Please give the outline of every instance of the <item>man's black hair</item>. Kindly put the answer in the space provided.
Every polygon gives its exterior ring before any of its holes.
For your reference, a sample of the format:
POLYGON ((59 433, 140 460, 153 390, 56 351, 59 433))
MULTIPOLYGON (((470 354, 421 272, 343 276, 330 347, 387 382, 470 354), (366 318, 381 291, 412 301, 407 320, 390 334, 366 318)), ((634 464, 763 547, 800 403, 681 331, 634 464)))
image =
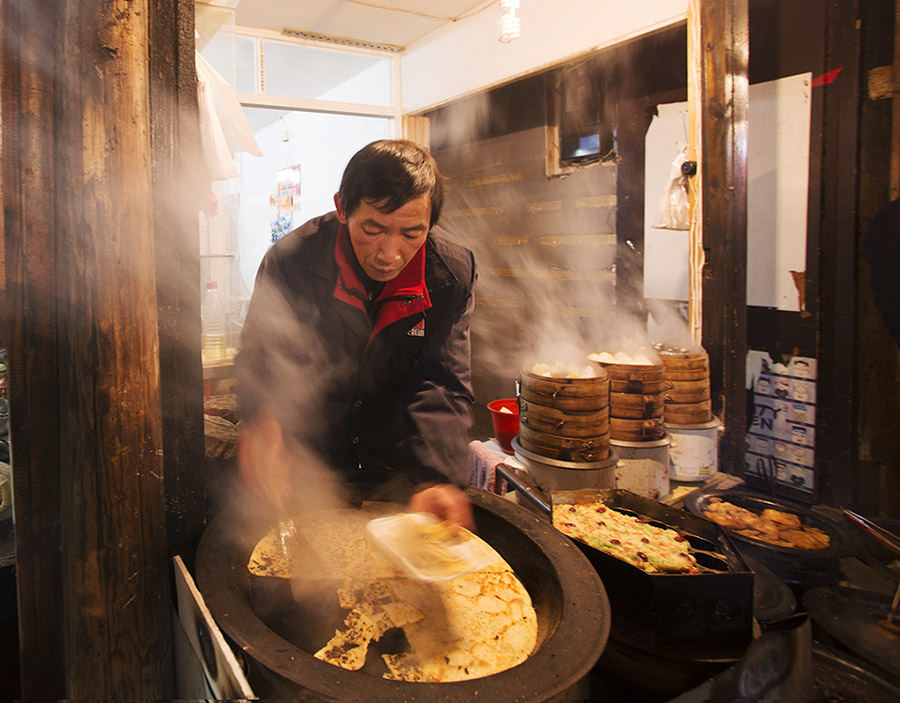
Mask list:
POLYGON ((381 140, 372 143, 358 151, 350 160, 344 172, 339 191, 346 213, 350 216, 363 200, 385 213, 393 212, 415 198, 430 194, 431 209, 430 226, 434 226, 440 216, 444 195, 444 180, 434 159, 427 150, 415 143, 407 140, 381 140))

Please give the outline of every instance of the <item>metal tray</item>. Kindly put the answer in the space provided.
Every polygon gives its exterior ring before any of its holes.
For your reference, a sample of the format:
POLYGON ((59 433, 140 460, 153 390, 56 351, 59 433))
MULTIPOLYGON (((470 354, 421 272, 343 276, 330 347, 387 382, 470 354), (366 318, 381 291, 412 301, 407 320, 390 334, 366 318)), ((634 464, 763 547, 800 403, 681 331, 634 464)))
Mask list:
POLYGON ((606 587, 612 611, 612 638, 644 651, 665 653, 670 657, 686 660, 713 658, 721 660, 740 658, 752 639, 755 575, 721 528, 707 519, 622 489, 582 489, 571 491, 553 491, 549 499, 533 486, 526 474, 501 464, 496 470, 520 493, 524 493, 549 518, 553 505, 600 500, 609 507, 636 515, 650 523, 675 529, 688 541, 701 566, 707 567, 700 574, 650 573, 577 540, 572 540, 592 564, 606 587))
POLYGON ((797 514, 803 524, 823 530, 831 538, 831 546, 825 549, 809 550, 779 546, 745 536, 727 528, 722 528, 732 539, 736 547, 744 554, 757 559, 788 583, 806 587, 835 584, 841 579, 839 559, 852 553, 855 543, 845 528, 813 512, 809 508, 747 491, 730 489, 690 495, 685 500, 686 508, 695 515, 702 516, 705 508, 715 498, 727 501, 744 508, 758 512, 768 508, 797 514))
POLYGON ((722 528, 739 544, 747 544, 760 548, 787 555, 802 555, 814 558, 835 558, 847 555, 852 551, 852 541, 848 537, 846 532, 835 523, 813 512, 808 508, 750 492, 731 489, 727 490, 695 493, 687 496, 685 506, 693 514, 702 517, 707 506, 716 498, 759 513, 766 509, 773 509, 798 515, 802 524, 820 529, 830 536, 831 546, 825 549, 807 550, 774 545, 742 535, 728 528, 722 528))

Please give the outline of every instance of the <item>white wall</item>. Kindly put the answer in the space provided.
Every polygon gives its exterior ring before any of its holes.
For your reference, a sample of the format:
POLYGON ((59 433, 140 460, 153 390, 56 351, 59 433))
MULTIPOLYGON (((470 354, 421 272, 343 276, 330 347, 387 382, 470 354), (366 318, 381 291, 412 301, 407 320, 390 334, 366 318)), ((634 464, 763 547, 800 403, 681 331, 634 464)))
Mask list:
POLYGON ((615 44, 627 39, 682 20, 686 17, 688 0, 632 0, 628 3, 609 0, 521 0, 522 35, 508 44, 498 42, 497 23, 500 11, 496 4, 473 16, 432 33, 406 50, 401 57, 403 113, 415 112, 510 79, 593 49, 615 44))

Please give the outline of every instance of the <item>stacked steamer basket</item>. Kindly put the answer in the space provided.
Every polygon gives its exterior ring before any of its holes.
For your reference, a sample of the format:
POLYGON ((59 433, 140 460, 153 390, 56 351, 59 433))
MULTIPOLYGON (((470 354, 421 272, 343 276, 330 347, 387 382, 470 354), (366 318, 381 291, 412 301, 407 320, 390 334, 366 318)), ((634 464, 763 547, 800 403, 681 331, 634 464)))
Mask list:
POLYGON ((615 458, 610 449, 609 380, 604 370, 590 365, 574 370, 570 366, 535 364, 521 371, 519 379, 519 436, 512 441, 517 456, 527 467, 538 486, 545 491, 582 488, 613 488, 615 458))
POLYGON ((703 349, 695 350, 657 342, 654 347, 664 365, 667 388, 665 394, 665 424, 667 432, 672 436, 672 446, 670 450, 670 470, 674 479, 685 481, 705 480, 717 472, 718 434, 720 423, 713 415, 711 406, 709 364, 708 354, 703 349))
POLYGON ((632 491, 643 496, 656 499, 665 496, 669 490, 669 471, 668 448, 671 441, 666 433, 664 416, 666 383, 665 368, 655 354, 640 353, 633 356, 620 352, 614 355, 606 352, 589 355, 588 359, 605 370, 610 379, 610 442, 620 457, 616 470, 616 487, 632 491))
POLYGON ((665 394, 665 423, 685 425, 699 424, 709 422, 712 418, 710 391, 709 361, 707 353, 703 350, 692 352, 685 348, 658 343, 653 346, 658 353, 665 371, 667 386, 665 394))

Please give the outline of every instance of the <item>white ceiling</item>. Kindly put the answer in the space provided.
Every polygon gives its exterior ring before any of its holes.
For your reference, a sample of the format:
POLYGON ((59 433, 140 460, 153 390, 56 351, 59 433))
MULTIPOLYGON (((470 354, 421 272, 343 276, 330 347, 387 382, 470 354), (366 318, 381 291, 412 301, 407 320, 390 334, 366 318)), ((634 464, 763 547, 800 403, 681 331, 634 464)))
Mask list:
MULTIPOLYGON (((237 0, 234 19, 236 25, 278 31, 288 28, 382 44, 388 44, 405 47, 445 25, 480 11, 490 11, 490 6, 497 5, 498 0, 237 0)), ((205 0, 218 5, 215 0, 205 0)))

